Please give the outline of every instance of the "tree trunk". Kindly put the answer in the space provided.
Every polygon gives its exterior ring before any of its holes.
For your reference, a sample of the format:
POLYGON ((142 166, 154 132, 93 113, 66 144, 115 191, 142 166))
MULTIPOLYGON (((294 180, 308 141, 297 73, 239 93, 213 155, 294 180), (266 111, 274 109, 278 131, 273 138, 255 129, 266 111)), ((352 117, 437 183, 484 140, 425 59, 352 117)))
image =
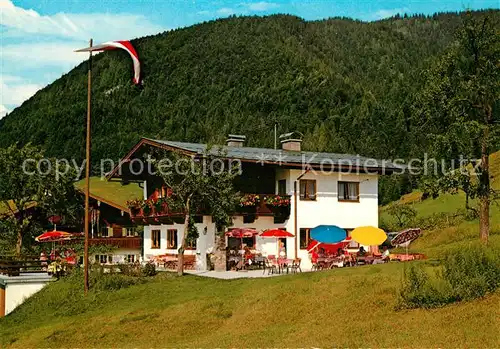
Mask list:
POLYGON ((186 242, 186 238, 189 230, 190 210, 190 199, 189 197, 186 203, 186 207, 183 234, 180 246, 178 250, 178 266, 177 270, 178 276, 182 276, 184 272, 184 255, 186 242))
POLYGON ((491 117, 491 110, 486 110, 486 124, 483 133, 483 137, 481 147, 481 172, 479 177, 480 195, 479 194, 480 208, 479 216, 480 224, 480 238, 482 242, 486 244, 488 242, 489 232, 489 222, 490 200, 490 189, 489 166, 489 124, 491 117))
POLYGON ((19 230, 17 234, 16 251, 16 252, 17 257, 20 257, 22 248, 23 239, 23 235, 22 230, 19 230))
POLYGON ((215 237, 216 241, 215 240, 216 245, 215 256, 214 270, 217 271, 226 271, 226 254, 224 233, 222 232, 218 232, 215 237))

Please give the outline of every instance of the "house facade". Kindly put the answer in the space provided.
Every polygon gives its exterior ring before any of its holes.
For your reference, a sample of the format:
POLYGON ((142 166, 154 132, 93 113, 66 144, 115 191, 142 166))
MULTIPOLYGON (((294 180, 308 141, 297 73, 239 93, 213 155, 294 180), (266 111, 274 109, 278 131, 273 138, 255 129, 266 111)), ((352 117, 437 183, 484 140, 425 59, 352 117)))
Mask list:
MULTIPOLYGON (((301 258, 304 268, 311 266, 307 249, 310 239, 310 229, 320 225, 336 225, 349 231, 360 226, 378 226, 378 179, 381 174, 389 174, 402 169, 390 163, 362 157, 329 153, 302 152, 300 140, 289 138, 282 140, 282 149, 253 148, 244 146, 244 137, 230 136, 227 145, 222 148, 225 159, 240 161, 242 172, 234 184, 236 190, 252 199, 255 204, 242 206, 234 213, 232 226, 228 228, 252 228, 260 232, 275 228, 288 230, 294 237, 282 239, 288 259, 301 258)), ((206 145, 202 144, 153 140, 144 138, 129 152, 123 160, 108 176, 108 180, 142 183, 144 190, 143 199, 155 202, 165 194, 164 185, 159 178, 138 169, 140 160, 155 148, 178 152, 190 156, 198 156, 206 150, 206 145)), ((134 223, 143 225, 143 258, 147 260, 160 255, 175 255, 181 243, 184 225, 182 213, 170 211, 168 207, 160 206, 145 211, 136 207, 131 209, 130 214, 134 223)), ((192 256, 196 270, 207 269, 207 255, 215 251, 216 227, 210 216, 200 213, 195 219, 199 237, 196 242, 186 250, 185 255, 192 256)), ((278 240, 256 236, 252 238, 244 238, 243 244, 265 256, 278 254, 278 240)), ((234 247, 241 242, 236 239, 226 237, 226 245, 234 247)), ((355 249, 360 248, 353 242, 349 247, 355 249)))
MULTIPOLYGON (((92 250, 102 251, 91 254, 90 259, 91 263, 107 264, 132 263, 141 259, 143 238, 142 231, 143 227, 134 223, 131 218, 126 202, 130 200, 143 197, 143 189, 136 183, 130 183, 126 184, 119 182, 114 182, 96 177, 91 177, 90 182, 90 197, 91 217, 90 221, 91 225, 89 235, 89 244, 92 250), (96 248, 100 246, 104 248, 96 248)), ((75 184, 78 190, 83 191, 84 187, 84 180, 75 184)))

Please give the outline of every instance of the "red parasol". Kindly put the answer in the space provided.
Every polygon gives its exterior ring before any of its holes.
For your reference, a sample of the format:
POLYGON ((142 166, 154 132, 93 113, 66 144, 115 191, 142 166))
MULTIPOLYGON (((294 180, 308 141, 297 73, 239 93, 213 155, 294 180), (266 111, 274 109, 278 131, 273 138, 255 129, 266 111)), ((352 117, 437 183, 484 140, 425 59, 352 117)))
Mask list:
POLYGON ((54 242, 58 241, 69 240, 71 239, 73 235, 69 233, 60 231, 48 231, 50 232, 46 232, 39 236, 35 238, 35 241, 40 242, 54 242))
POLYGON ((279 229, 271 229, 264 232, 260 235, 260 237, 267 238, 283 238, 294 237, 294 235, 289 232, 285 230, 279 229))
POLYGON ((225 233, 226 236, 231 237, 237 238, 254 237, 254 236, 258 235, 258 231, 254 229, 248 228, 233 228, 225 233))
POLYGON ((351 237, 349 236, 340 242, 331 244, 323 243, 318 242, 314 240, 311 240, 307 248, 308 253, 310 253, 314 250, 318 248, 322 248, 327 252, 333 253, 337 253, 338 249, 340 248, 342 249, 346 247, 351 241, 351 237))

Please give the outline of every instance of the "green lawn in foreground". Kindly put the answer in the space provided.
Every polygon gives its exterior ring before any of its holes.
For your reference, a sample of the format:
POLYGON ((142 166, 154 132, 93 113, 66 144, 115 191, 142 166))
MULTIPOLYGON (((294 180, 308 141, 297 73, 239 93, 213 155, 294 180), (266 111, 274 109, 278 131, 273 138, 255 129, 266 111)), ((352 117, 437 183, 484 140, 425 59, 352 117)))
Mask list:
POLYGON ((84 302, 80 284, 60 281, 50 285, 6 318, 0 320, 0 347, 255 347, 482 347, 499 347, 498 331, 500 327, 499 293, 480 300, 467 302, 433 310, 395 311, 396 295, 403 270, 408 264, 392 263, 387 265, 367 266, 262 279, 220 280, 190 276, 179 278, 166 274, 159 275, 149 282, 117 291, 92 292, 84 302))

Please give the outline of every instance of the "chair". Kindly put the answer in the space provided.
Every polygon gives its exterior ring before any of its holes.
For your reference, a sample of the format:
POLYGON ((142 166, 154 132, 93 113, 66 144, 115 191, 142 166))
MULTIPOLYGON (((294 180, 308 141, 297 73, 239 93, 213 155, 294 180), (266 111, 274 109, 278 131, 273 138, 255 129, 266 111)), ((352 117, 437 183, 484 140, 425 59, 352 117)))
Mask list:
POLYGON ((265 274, 267 268, 268 272, 268 275, 277 273, 277 268, 275 264, 271 263, 271 262, 268 257, 267 259, 266 257, 264 266, 265 264, 263 275, 265 274))
POLYGON ((292 273, 297 273, 297 271, 302 272, 301 268, 300 267, 301 262, 301 258, 297 258, 295 259, 294 259, 291 266, 287 266, 287 273, 290 268, 292 273))

